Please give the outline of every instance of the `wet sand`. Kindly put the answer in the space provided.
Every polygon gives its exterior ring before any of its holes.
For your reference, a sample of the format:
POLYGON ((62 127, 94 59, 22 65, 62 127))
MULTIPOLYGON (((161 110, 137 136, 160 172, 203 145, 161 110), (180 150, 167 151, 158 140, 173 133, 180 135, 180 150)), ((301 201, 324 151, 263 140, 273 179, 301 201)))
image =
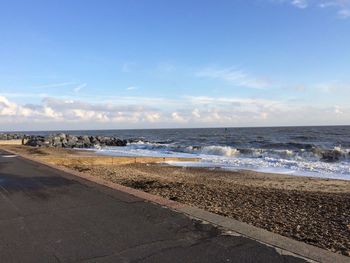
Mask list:
MULTIPOLYGON (((162 164, 152 163, 139 163, 104 165, 96 165, 76 163, 64 165, 75 170, 88 173, 94 176, 124 185, 135 188, 173 200, 202 208, 209 211, 236 219, 294 239, 339 253, 350 256, 350 181, 261 173, 250 171, 226 171, 219 169, 189 168, 174 167, 162 164)), ((50 157, 71 158, 78 156, 96 156, 92 152, 61 149, 54 149, 34 148, 19 146, 3 146, 12 150, 38 158, 50 157)))

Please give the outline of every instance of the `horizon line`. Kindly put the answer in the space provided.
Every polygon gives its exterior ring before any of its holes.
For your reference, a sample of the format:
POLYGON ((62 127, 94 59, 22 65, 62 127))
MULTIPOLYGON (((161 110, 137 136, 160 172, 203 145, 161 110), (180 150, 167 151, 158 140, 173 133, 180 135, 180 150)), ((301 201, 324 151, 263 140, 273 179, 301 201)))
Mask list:
POLYGON ((234 126, 236 127, 230 126, 205 127, 201 127, 169 128, 126 128, 104 129, 71 129, 45 130, 24 130, 8 131, 4 131, 0 130, 0 133, 4 134, 5 133, 9 133, 42 132, 65 132, 88 131, 116 131, 139 130, 178 130, 201 129, 238 129, 261 128, 301 128, 306 127, 304 128, 311 127, 350 127, 350 124, 336 124, 332 125, 283 125, 277 126, 279 125, 273 126, 275 125, 269 126, 234 126))

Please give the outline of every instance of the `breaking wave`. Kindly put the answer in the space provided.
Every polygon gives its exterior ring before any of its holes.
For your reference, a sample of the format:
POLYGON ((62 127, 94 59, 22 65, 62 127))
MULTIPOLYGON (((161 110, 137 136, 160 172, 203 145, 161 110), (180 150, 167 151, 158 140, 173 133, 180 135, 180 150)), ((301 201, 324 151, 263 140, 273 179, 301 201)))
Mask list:
POLYGON ((350 149, 344 149, 340 147, 335 147, 332 149, 325 149, 317 147, 311 144, 297 144, 293 143, 285 144, 279 144, 279 146, 289 147, 289 149, 284 149, 281 147, 267 148, 268 147, 260 148, 238 148, 227 146, 220 146, 216 145, 206 146, 184 146, 168 143, 150 142, 141 140, 128 143, 129 148, 136 149, 141 149, 167 152, 195 154, 198 155, 211 155, 229 157, 238 157, 263 158, 269 157, 295 160, 299 160, 322 161, 327 162, 350 161, 350 149))
POLYGON ((175 165, 187 165, 209 167, 217 167, 229 169, 249 169, 267 172, 288 173, 292 174, 343 179, 350 180, 350 149, 339 147, 334 147, 330 149, 326 149, 309 144, 281 144, 267 147, 255 148, 238 148, 229 146, 211 145, 186 145, 179 145, 170 141, 157 142, 153 142, 142 140, 134 140, 129 142, 126 147, 106 147, 97 149, 100 153, 109 155, 130 156, 147 156, 170 157, 190 157, 201 158, 201 162, 197 163, 171 163, 175 165))

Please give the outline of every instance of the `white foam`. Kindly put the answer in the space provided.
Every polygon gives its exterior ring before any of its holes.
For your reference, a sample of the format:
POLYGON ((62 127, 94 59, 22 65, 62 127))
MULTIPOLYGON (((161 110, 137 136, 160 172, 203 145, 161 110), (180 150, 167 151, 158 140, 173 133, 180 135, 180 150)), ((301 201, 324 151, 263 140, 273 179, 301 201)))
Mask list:
MULTIPOLYGON (((226 157, 230 156, 234 156, 239 154, 239 152, 237 149, 227 146, 206 146, 202 147, 198 150, 192 149, 192 152, 199 154, 215 155, 222 156, 226 156, 226 157)), ((190 149, 191 149, 191 147, 187 147, 190 149)))
MULTIPOLYGON (((286 150, 250 149, 251 154, 241 154, 237 149, 227 146, 181 147, 169 144, 163 144, 139 142, 130 144, 125 147, 105 147, 94 150, 103 155, 124 156, 142 156, 165 157, 201 158, 201 162, 167 162, 171 165, 201 167, 216 167, 235 170, 242 169, 246 169, 264 172, 291 174, 301 176, 309 176, 350 180, 350 163, 344 159, 337 162, 326 162, 322 161, 310 152, 303 152, 297 154, 290 150, 286 150)), ((347 149, 335 149, 343 152, 347 149)))

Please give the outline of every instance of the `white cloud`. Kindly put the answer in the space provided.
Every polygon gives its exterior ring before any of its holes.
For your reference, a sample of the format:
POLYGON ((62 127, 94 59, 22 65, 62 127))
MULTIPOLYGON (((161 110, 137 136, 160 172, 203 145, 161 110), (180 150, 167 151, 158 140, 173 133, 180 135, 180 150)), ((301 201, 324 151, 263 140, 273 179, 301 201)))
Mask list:
POLYGON ((148 122, 153 123, 157 122, 161 120, 161 113, 157 112, 148 112, 150 113, 146 114, 143 120, 144 121, 148 122))
POLYGON ((74 115, 78 120, 85 121, 89 121, 93 120, 97 122, 106 122, 110 120, 110 118, 108 117, 106 112, 100 112, 92 110, 76 109, 72 109, 72 111, 74 115))
MULTIPOLYGON (((142 102, 149 98, 138 97, 138 99, 124 104, 117 102, 95 103, 79 100, 47 98, 36 104, 18 104, 0 95, 0 122, 1 128, 18 129, 36 130, 39 126, 43 129, 51 129, 55 127, 62 129, 81 128, 115 128, 120 127, 127 128, 136 127, 140 128, 161 127, 245 126, 295 125, 330 124, 344 124, 350 122, 350 107, 342 105, 333 105, 321 107, 313 107, 290 101, 282 101, 262 99, 233 97, 209 97, 205 96, 189 97, 182 97, 175 100, 168 100, 160 98, 153 98, 154 101, 162 101, 167 107, 157 104, 150 105, 142 102)), ((125 97, 119 97, 121 102, 125 97)))
POLYGON ((337 116, 338 115, 344 114, 342 107, 335 105, 334 108, 334 112, 337 116))
POLYGON ((171 113, 172 120, 177 123, 185 123, 187 121, 185 117, 181 115, 182 114, 178 112, 175 112, 171 113))
POLYGON ((31 109, 20 106, 15 103, 10 101, 5 97, 4 96, 0 96, 0 116, 9 116, 14 117, 18 116, 23 117, 27 117, 31 115, 32 114, 32 110, 31 109))
POLYGON ((193 108, 192 115, 194 118, 200 118, 201 117, 200 110, 196 108, 194 110, 193 108))
POLYGON ((238 70, 232 67, 226 68, 221 68, 209 67, 196 72, 196 77, 204 77, 214 79, 222 80, 227 82, 234 86, 250 88, 259 89, 263 89, 270 86, 270 82, 262 78, 258 78, 254 77, 247 73, 242 70, 238 70))
POLYGON ((42 109, 44 117, 45 116, 49 117, 49 118, 54 120, 58 120, 62 119, 63 114, 59 112, 55 112, 51 107, 47 106, 43 106, 42 109))

